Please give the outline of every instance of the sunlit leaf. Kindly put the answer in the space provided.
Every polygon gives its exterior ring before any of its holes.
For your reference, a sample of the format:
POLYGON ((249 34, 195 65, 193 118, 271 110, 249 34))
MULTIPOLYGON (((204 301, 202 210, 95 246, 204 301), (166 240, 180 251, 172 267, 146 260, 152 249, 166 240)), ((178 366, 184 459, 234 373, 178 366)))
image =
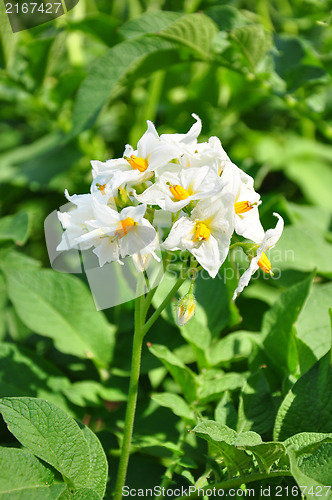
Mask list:
POLYGON ((42 335, 52 338, 57 348, 63 352, 73 354, 85 358, 91 358, 98 364, 107 365, 111 358, 114 339, 114 328, 106 320, 102 312, 97 312, 90 293, 85 286, 78 278, 68 275, 57 273, 52 270, 33 270, 6 268, 4 270, 8 286, 9 296, 23 322, 34 331, 42 335))

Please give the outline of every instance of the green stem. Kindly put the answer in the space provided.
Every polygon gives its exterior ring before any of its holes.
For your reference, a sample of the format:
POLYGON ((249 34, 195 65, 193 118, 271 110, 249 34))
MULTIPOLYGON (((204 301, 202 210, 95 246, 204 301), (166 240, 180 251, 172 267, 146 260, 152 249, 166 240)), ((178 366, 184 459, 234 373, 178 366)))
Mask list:
POLYGON ((198 489, 194 492, 185 496, 179 497, 179 500, 183 500, 186 498, 198 498, 201 491, 214 490, 224 490, 232 488, 239 487, 243 484, 245 484, 257 481, 264 479, 271 479, 275 477, 279 477, 292 476, 291 472, 286 470, 278 470, 269 472, 253 474, 247 477, 243 477, 243 476, 213 484, 212 484, 207 487, 203 487, 198 489))
MULTIPOLYGON (((156 286, 156 287, 150 290, 147 295, 146 298, 144 305, 143 312, 143 322, 145 322, 145 319, 149 309, 150 305, 155 294, 158 288, 158 286, 156 286)), ((165 274, 167 270, 171 259, 171 253, 167 251, 166 251, 163 259, 164 263, 163 264, 165 274)))
POLYGON ((145 322, 146 316, 148 312, 150 305, 155 294, 157 290, 158 286, 156 286, 156 287, 150 290, 147 295, 144 304, 142 314, 143 321, 145 322))
POLYGON ((232 244, 231 244, 229 248, 229 250, 230 250, 238 246, 243 247, 243 242, 236 242, 232 244))
POLYGON ((149 330, 158 318, 163 310, 164 310, 172 298, 173 298, 177 291, 188 277, 186 272, 184 276, 183 276, 181 272, 180 276, 175 284, 169 293, 161 304, 152 315, 143 327, 141 331, 142 335, 145 336, 145 335, 149 330))
POLYGON ((144 295, 141 295, 143 282, 143 272, 139 276, 137 287, 137 297, 135 301, 135 325, 133 345, 130 381, 126 412, 124 426, 124 433, 121 448, 121 452, 117 478, 114 493, 114 500, 122 500, 122 489, 125 484, 129 459, 135 412, 137 403, 138 385, 140 373, 140 368, 142 348, 144 335, 142 335, 141 327, 142 315, 142 306, 144 299, 144 295))
POLYGON ((135 301, 135 326, 132 355, 131 371, 128 398, 124 425, 124 429, 118 473, 114 493, 114 500, 122 500, 122 490, 125 483, 130 453, 131 442, 137 401, 138 385, 140 373, 140 366, 143 341, 144 337, 151 327, 155 322, 182 284, 188 277, 187 273, 182 269, 180 276, 175 284, 165 299, 145 324, 144 323, 147 310, 143 293, 143 286, 144 274, 140 273, 137 286, 137 297, 135 301))

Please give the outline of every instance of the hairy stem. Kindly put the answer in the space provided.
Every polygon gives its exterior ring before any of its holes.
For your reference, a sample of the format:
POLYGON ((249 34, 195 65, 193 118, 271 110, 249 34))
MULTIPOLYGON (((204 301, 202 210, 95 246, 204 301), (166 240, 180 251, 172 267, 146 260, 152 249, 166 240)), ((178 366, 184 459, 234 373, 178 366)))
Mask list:
POLYGON ((137 286, 137 297, 135 303, 135 325, 133 345, 131 371, 128 398, 125 418, 123 438, 121 448, 121 452, 117 479, 114 492, 114 500, 122 500, 122 490, 125 483, 130 453, 137 399, 142 347, 144 337, 151 327, 155 322, 182 284, 188 277, 187 272, 182 271, 180 276, 175 284, 164 300, 161 304, 144 325, 147 310, 145 302, 148 299, 143 294, 144 273, 140 274, 137 286))
MULTIPOLYGON (((114 500, 122 500, 122 489, 125 484, 129 459, 134 420, 137 401, 138 387, 143 339, 144 335, 142 335, 141 330, 142 304, 145 296, 141 295, 136 298, 135 305, 135 325, 133 345, 130 381, 124 427, 124 431, 119 465, 117 479, 114 492, 114 500)), ((141 292, 143 273, 139 277, 139 282, 137 288, 137 295, 141 292)))

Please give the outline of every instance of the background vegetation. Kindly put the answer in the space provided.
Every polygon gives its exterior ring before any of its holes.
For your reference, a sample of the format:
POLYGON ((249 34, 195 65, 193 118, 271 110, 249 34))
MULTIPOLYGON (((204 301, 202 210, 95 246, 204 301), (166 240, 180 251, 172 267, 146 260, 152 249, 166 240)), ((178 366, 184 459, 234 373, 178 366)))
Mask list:
MULTIPOLYGON (((87 192, 91 181, 89 160, 121 156, 126 143, 136 144, 150 118, 161 132, 186 132, 192 123, 193 111, 203 119, 203 140, 216 134, 233 161, 255 178, 255 186, 262 196, 261 217, 265 229, 274 226, 273 210, 281 214, 286 222, 285 234, 270 255, 277 276, 273 279, 262 276, 248 287, 235 304, 230 301, 236 280, 196 281, 197 315, 186 327, 176 327, 171 306, 148 335, 144 355, 133 447, 127 484, 136 488, 177 485, 230 483, 239 487, 248 475, 258 498, 261 484, 316 487, 332 484, 332 421, 331 328, 328 310, 332 303, 331 167, 332 155, 332 36, 330 2, 318 0, 235 0, 227 2, 212 0, 82 0, 66 16, 13 35, 1 3, 0 90, 0 359, 0 389, 4 419, 9 422, 13 411, 29 420, 33 412, 56 415, 53 404, 97 433, 110 465, 106 498, 110 498, 116 471, 128 383, 133 325, 133 302, 97 313, 83 274, 67 275, 51 270, 42 227, 45 217, 64 203, 64 188, 72 194, 87 192), (21 397, 40 398, 50 403, 42 402, 21 397), (269 445, 263 446, 254 431, 269 445)), ((2 461, 20 463, 21 476, 0 479, 0 498, 16 498, 13 483, 26 488, 25 470, 38 470, 32 481, 38 495, 39 481, 50 483, 39 498, 63 498, 71 493, 76 498, 102 498, 104 491, 106 464, 99 448, 100 485, 84 482, 81 462, 74 471, 62 467, 19 435, 14 419, 9 427, 25 448, 12 457, 17 441, 1 423, 2 461), (74 493, 65 492, 65 482, 74 493)), ((90 432, 86 426, 82 432, 71 419, 73 441, 85 444, 90 432)), ((155 296, 154 306, 162 300, 168 279, 155 296)), ((74 452, 88 459, 88 450, 74 452)), ((228 260, 223 270, 232 269, 228 260)))

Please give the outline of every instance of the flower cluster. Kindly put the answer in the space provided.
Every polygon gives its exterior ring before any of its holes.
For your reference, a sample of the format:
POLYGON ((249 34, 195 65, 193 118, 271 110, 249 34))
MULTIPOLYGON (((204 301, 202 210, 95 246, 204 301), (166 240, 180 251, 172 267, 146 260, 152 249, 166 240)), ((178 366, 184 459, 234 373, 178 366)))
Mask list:
POLYGON ((190 252, 200 265, 214 279, 228 254, 233 233, 252 242, 242 245, 251 261, 249 267, 240 278, 234 297, 248 284, 251 276, 259 268, 271 274, 271 264, 264 252, 276 244, 283 230, 283 221, 279 214, 276 227, 265 232, 260 222, 258 208, 261 202, 259 194, 255 192, 253 179, 231 161, 217 137, 210 137, 209 142, 198 143, 197 139, 201 130, 201 120, 193 113, 196 122, 186 134, 164 134, 159 136, 153 124, 149 120, 147 130, 138 142, 136 151, 127 144, 122 158, 91 162, 93 179, 90 193, 70 196, 66 190, 66 196, 77 208, 68 212, 58 213, 64 232, 57 250, 66 250, 70 248, 93 249, 99 260, 100 266, 115 261, 121 264, 124 257, 131 256, 139 270, 145 269, 151 258, 159 259, 156 253, 157 245, 168 251, 185 250, 190 252), (170 226, 166 237, 163 242, 154 225, 154 215, 161 210, 169 214, 170 226))

